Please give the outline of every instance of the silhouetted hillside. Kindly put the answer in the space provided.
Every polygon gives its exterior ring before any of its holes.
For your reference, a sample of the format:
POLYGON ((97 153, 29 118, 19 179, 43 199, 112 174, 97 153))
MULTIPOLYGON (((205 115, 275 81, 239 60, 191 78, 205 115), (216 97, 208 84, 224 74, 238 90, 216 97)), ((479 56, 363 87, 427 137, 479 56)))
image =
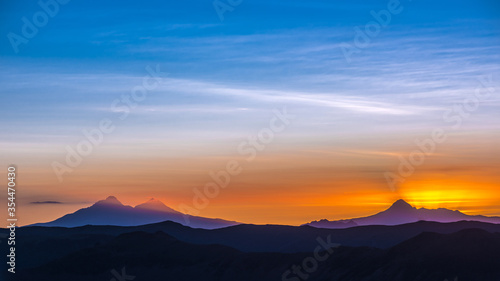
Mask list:
POLYGON ((311 222, 306 224, 314 227, 323 228, 331 228, 335 229, 352 227, 355 226, 378 225, 395 225, 411 223, 419 221, 431 221, 444 223, 462 221, 474 221, 500 224, 500 217, 490 217, 478 215, 474 216, 464 214, 459 211, 448 210, 444 208, 434 209, 417 208, 413 207, 402 199, 395 201, 391 207, 386 210, 370 216, 336 221, 330 221, 326 219, 311 222))
MULTIPOLYGON (((44 239, 79 239, 89 234, 115 236, 126 232, 142 231, 150 233, 161 231, 185 242, 199 244, 216 244, 225 245, 246 252, 295 252, 308 251, 315 246, 317 236, 325 237, 331 234, 332 240, 345 246, 367 246, 385 249, 418 235, 423 232, 433 232, 447 234, 470 228, 477 228, 492 232, 500 232, 500 225, 477 222, 464 222, 446 223, 422 222, 393 226, 363 226, 344 229, 324 229, 307 226, 255 225, 240 225, 211 230, 190 228, 173 222, 165 222, 133 227, 103 226, 88 226, 72 228, 24 227, 18 230, 18 236, 30 242, 33 236, 40 241, 44 239)), ((44 246, 37 243, 38 248, 44 246)))
MULTIPOLYGON (((67 254, 38 267, 18 272, 18 280, 109 280, 113 277, 111 269, 120 272, 123 267, 127 274, 141 280, 193 280, 220 281, 281 280, 284 273, 295 265, 302 265, 304 260, 313 256, 314 247, 307 252, 299 253, 246 253, 221 245, 198 245, 182 242, 175 238, 162 232, 151 233, 141 232, 132 232, 120 235, 101 245, 96 245, 67 254)), ((307 274, 307 280, 354 281, 370 280, 377 281, 435 281, 452 280, 455 276, 460 280, 500 280, 500 234, 492 233, 479 229, 466 229, 452 234, 441 234, 425 232, 387 250, 365 247, 347 247, 331 248, 331 255, 327 256, 327 249, 321 249, 320 256, 328 257, 324 261, 316 261, 317 267, 307 274)), ((282 280, 293 280, 294 274, 284 274, 288 279, 282 280)))
POLYGON ((31 226, 48 226, 75 227, 87 225, 106 225, 129 226, 135 226, 166 221, 172 221, 195 228, 214 229, 240 224, 238 222, 194 216, 181 213, 165 205, 160 201, 153 198, 146 202, 138 205, 134 207, 122 204, 115 196, 108 196, 105 200, 101 200, 89 207, 80 209, 73 213, 65 215, 53 221, 44 223, 38 223, 31 226))

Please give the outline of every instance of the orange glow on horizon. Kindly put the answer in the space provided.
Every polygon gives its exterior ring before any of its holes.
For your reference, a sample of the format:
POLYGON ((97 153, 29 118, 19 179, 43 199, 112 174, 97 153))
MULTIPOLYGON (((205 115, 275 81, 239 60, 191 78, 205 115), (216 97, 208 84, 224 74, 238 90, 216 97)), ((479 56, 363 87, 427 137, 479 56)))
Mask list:
POLYGON ((463 179, 456 179, 452 181, 431 176, 426 179, 411 180, 401 186, 400 194, 408 203, 417 208, 425 208, 430 209, 445 208, 453 210, 459 210, 465 213, 472 212, 473 208, 477 212, 481 210, 478 206, 495 206, 495 198, 498 198, 496 186, 494 184, 463 179))
POLYGON ((446 158, 452 153, 436 155, 423 165, 416 168, 415 173, 407 178, 395 192, 391 191, 383 175, 387 171, 395 171, 397 164, 395 156, 373 150, 318 149, 310 152, 306 148, 298 151, 294 149, 264 152, 252 162, 245 162, 244 157, 237 155, 172 158, 162 156, 124 159, 90 157, 77 169, 66 177, 63 183, 58 183, 49 164, 45 165, 30 164, 20 165, 20 171, 33 177, 19 177, 18 184, 23 187, 23 194, 19 197, 20 213, 25 215, 21 225, 52 220, 114 194, 124 204, 135 206, 154 196, 170 207, 179 210, 179 204, 192 204, 194 188, 203 189, 204 185, 212 181, 209 172, 221 170, 229 160, 239 160, 244 172, 231 178, 229 186, 221 190, 215 198, 211 198, 208 206, 193 215, 239 221, 245 223, 298 225, 314 220, 324 219, 337 220, 368 216, 387 209, 395 200, 404 199, 414 207, 431 209, 444 208, 460 211, 467 214, 500 215, 500 178, 497 160, 489 158, 478 164, 463 155, 463 161, 446 158), (60 201, 65 204, 55 205, 29 204, 34 201, 60 201), (324 151, 349 151, 333 155, 324 151))

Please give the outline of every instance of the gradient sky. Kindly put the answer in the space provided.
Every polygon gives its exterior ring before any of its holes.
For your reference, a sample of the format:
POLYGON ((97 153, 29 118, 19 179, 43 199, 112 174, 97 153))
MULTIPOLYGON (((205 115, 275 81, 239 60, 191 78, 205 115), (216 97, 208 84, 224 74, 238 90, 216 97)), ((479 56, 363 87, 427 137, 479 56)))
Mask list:
POLYGON ((154 196, 175 209, 181 204, 192 204, 193 190, 211 182, 209 172, 223 169, 228 161, 238 160, 243 170, 197 215, 255 223, 299 224, 322 218, 337 219, 368 215, 385 208, 401 197, 417 207, 458 209, 469 214, 500 215, 500 5, 498 1, 400 1, 401 13, 392 15, 390 23, 347 61, 340 46, 345 43, 353 45, 357 27, 363 29, 373 18, 370 12, 386 9, 389 1, 277 1, 245 0, 220 20, 211 1, 120 1, 92 2, 71 0, 15 53, 8 39, 8 33, 22 34, 23 17, 30 19, 41 9, 35 1, 3 1, 0 5, 0 94, 2 105, 0 112, 0 176, 6 179, 6 167, 13 162, 18 168, 18 212, 21 225, 51 220, 113 194, 125 204, 136 205, 154 196), (95 128, 106 117, 117 127, 60 183, 51 166, 55 160, 64 164, 67 146, 74 147, 84 138, 82 130, 95 128), (435 129, 445 129, 447 139, 394 190, 390 189, 383 174, 398 172, 399 157, 406 157, 417 148, 415 141, 428 138, 435 129), (277 134, 251 162, 237 151, 238 145, 268 126, 274 110, 284 108, 295 117, 284 131, 277 134), (147 65, 165 72, 161 85, 151 91, 123 121, 118 118, 123 114, 112 109, 113 102, 143 83, 147 65), (463 118, 459 127, 442 116, 473 95, 478 88, 491 93, 463 118), (481 87, 480 79, 490 81, 481 87), (62 204, 43 204, 47 200, 62 204))

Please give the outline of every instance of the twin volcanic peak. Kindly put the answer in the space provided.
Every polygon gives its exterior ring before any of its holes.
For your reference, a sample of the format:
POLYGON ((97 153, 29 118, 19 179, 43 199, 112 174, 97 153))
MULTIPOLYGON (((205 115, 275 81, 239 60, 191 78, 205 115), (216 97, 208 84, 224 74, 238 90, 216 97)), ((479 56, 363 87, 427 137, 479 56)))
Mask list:
MULTIPOLYGON (((147 201, 134 207, 134 209, 143 210, 147 210, 170 213, 181 214, 181 213, 167 206, 159 200, 154 198, 152 198, 147 201)), ((122 204, 115 196, 108 196, 105 200, 101 200, 95 203, 93 206, 116 207, 131 207, 122 204)))
POLYGON ((35 224, 35 226, 50 226, 73 227, 88 225, 105 225, 128 226, 135 226, 156 223, 166 221, 172 221, 194 228, 212 229, 230 226, 239 224, 238 222, 209 218, 199 217, 181 213, 167 206, 159 200, 152 198, 146 202, 138 205, 134 207, 122 204, 115 196, 108 196, 105 200, 101 200, 89 207, 81 209, 73 213, 69 214, 50 222, 35 224))
MULTIPOLYGON (((51 222, 34 224, 38 226, 50 226, 73 227, 88 225, 101 225, 134 226, 170 221, 194 228, 214 229, 236 225, 241 223, 221 219, 207 218, 184 214, 167 206, 157 199, 152 198, 146 202, 134 207, 122 204, 115 196, 109 196, 104 200, 100 200, 91 206, 66 215, 51 222)), ((419 221, 431 221, 444 223, 462 221, 475 221, 500 224, 500 217, 470 216, 460 212, 441 208, 435 209, 416 208, 401 199, 394 203, 386 210, 370 216, 344 220, 330 221, 326 219, 311 222, 306 224, 318 228, 345 228, 369 225, 396 225, 412 223, 419 221)))
POLYGON ((344 220, 330 221, 326 219, 315 221, 305 224, 311 226, 321 228, 346 228, 355 226, 374 225, 396 225, 409 223, 413 223, 419 221, 430 221, 446 223, 461 221, 477 221, 491 223, 500 223, 500 217, 472 216, 464 214, 458 211, 455 211, 442 208, 437 209, 415 208, 401 198, 391 205, 391 207, 386 210, 371 216, 344 220))
POLYGON ((114 196, 110 196, 105 199, 106 200, 101 200, 93 204, 95 205, 92 206, 125 206, 114 196))
POLYGON ((165 204, 158 200, 154 198, 151 198, 151 199, 144 203, 135 206, 136 209, 143 209, 150 210, 161 211, 171 213, 181 214, 181 213, 165 205, 165 204))

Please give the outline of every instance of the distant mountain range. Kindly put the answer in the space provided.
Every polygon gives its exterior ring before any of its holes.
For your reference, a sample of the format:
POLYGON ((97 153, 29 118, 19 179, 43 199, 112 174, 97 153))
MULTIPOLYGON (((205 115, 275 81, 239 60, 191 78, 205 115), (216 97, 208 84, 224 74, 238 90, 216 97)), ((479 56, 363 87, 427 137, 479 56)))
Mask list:
MULTIPOLYGON (((116 197, 110 196, 104 200, 101 200, 89 207, 81 209, 50 222, 34 224, 33 226, 50 226, 73 227, 88 225, 101 225, 134 226, 170 221, 194 228, 214 229, 237 225, 241 223, 232 221, 194 216, 181 213, 167 206, 160 201, 153 198, 146 202, 134 207, 122 204, 116 197)), ((332 221, 325 219, 304 224, 312 227, 321 228, 343 229, 357 226, 376 225, 397 225, 423 221, 432 221, 445 223, 463 221, 474 221, 499 224, 500 217, 472 216, 443 208, 435 209, 416 208, 401 199, 386 210, 371 216, 366 217, 332 221)))
POLYGON ((478 215, 472 216, 464 214, 456 210, 454 211, 442 208, 436 209, 416 208, 401 199, 393 204, 390 208, 386 210, 371 216, 344 220, 330 221, 326 219, 315 221, 305 224, 311 226, 319 228, 347 228, 356 226, 375 225, 396 225, 416 222, 419 221, 430 221, 446 223, 450 222, 467 221, 474 221, 499 224, 500 222, 500 217, 490 217, 478 215))
MULTIPOLYGON (((121 274, 124 267, 127 274, 141 280, 203 280, 212 281, 239 280, 244 281, 263 280, 303 280, 291 274, 285 279, 283 274, 295 265, 303 265, 317 255, 323 257, 328 251, 328 245, 339 244, 326 260, 316 261, 317 269, 307 271, 309 281, 331 280, 336 281, 417 281, 470 280, 500 280, 500 269, 497 265, 500 258, 500 225, 477 222, 464 222, 444 223, 420 221, 416 223, 393 226, 362 226, 345 229, 324 229, 307 226, 239 225, 214 230, 194 229, 171 222, 165 222, 140 226, 88 226, 72 228, 48 227, 23 227, 16 231, 20 242, 16 250, 17 264, 16 280, 77 280, 112 280, 112 269, 121 274), (319 245, 322 252, 315 252, 319 245), (318 238, 326 242, 320 244, 318 238)), ((2 243, 0 249, 6 252, 7 243, 2 243)), ((7 234, 9 229, 0 229, 0 234, 7 234)))
POLYGON ((74 227, 88 225, 106 225, 129 226, 134 226, 155 223, 165 221, 173 221, 194 228, 215 229, 239 224, 238 222, 194 216, 181 213, 167 206, 160 201, 153 198, 146 202, 138 205, 134 207, 122 204, 115 196, 109 196, 104 200, 100 200, 91 206, 66 215, 51 222, 34 224, 33 226, 49 226, 74 227))
POLYGON ((361 226, 343 229, 337 229, 317 228, 309 226, 261 225, 242 224, 218 229, 195 229, 174 222, 167 221, 158 223, 138 226, 130 226, 90 225, 71 228, 49 227, 22 227, 17 234, 18 238, 27 241, 31 237, 37 237, 36 244, 30 244, 26 243, 25 247, 31 254, 26 253, 26 257, 34 255, 34 247, 46 247, 36 253, 40 255, 35 261, 41 261, 47 256, 52 243, 38 245, 41 239, 55 239, 64 241, 69 244, 64 249, 85 245, 85 241, 79 240, 88 237, 99 237, 104 239, 126 233, 140 231, 150 233, 163 232, 177 239, 188 243, 209 245, 214 244, 224 245, 245 252, 275 252, 288 253, 307 252, 316 247, 318 237, 331 237, 331 241, 345 246, 356 247, 373 247, 384 249, 391 247, 423 232, 433 232, 443 234, 448 234, 471 228, 481 229, 493 233, 500 232, 500 224, 496 224, 468 221, 449 223, 428 222, 422 221, 414 223, 392 226, 361 226), (72 238, 78 241, 71 242, 72 238))

